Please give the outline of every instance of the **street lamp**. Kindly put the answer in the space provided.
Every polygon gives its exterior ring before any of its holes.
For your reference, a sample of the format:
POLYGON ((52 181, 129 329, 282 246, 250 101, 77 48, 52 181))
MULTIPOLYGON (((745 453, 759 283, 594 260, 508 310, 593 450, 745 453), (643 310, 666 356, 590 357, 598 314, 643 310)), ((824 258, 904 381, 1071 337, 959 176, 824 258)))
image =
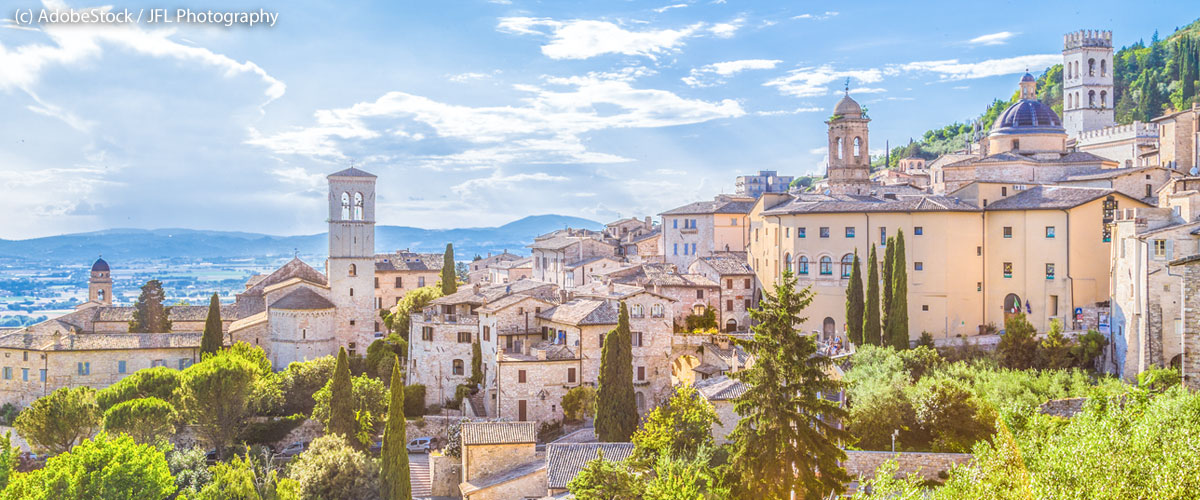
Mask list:
POLYGON ((895 429, 891 435, 892 443, 892 452, 895 453, 895 442, 896 438, 898 435, 899 429, 895 429))

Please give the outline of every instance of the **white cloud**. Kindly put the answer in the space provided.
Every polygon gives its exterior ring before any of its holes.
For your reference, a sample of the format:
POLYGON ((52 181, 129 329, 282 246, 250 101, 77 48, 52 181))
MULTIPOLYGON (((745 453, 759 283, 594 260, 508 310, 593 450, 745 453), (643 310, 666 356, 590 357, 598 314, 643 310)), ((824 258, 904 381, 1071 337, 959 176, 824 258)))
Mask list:
POLYGON ((487 193, 503 188, 510 188, 516 185, 532 182, 564 182, 571 180, 566 177, 551 175, 543 172, 503 175, 497 169, 488 177, 470 179, 452 187, 452 191, 464 197, 471 197, 487 193))
POLYGON ((743 71, 750 70, 773 69, 782 61, 778 60, 756 59, 746 59, 709 64, 699 68, 692 69, 689 76, 682 78, 685 83, 694 87, 702 87, 715 85, 723 82, 724 78, 743 71))
POLYGON ((811 19, 816 20, 825 20, 838 15, 839 13, 835 11, 827 11, 822 14, 815 14, 807 13, 798 15, 791 18, 797 20, 811 19))
POLYGON ((798 97, 812 97, 830 94, 829 84, 850 78, 864 84, 875 83, 882 80, 883 72, 877 69, 855 70, 846 70, 842 71, 834 70, 829 64, 818 67, 804 67, 791 70, 784 76, 767 81, 764 85, 777 88, 781 93, 798 97))
POLYGON ((1008 40, 1017 34, 1009 31, 1004 31, 995 33, 982 35, 974 38, 968 41, 969 44, 978 45, 984 45, 988 46, 995 45, 1001 45, 1006 44, 1008 40))
POLYGON ((667 10, 679 8, 684 8, 688 6, 687 4, 672 4, 674 5, 669 5, 658 8, 652 9, 657 13, 662 13, 667 11, 667 10))
POLYGON ((808 151, 811 154, 824 154, 828 152, 828 148, 827 146, 823 146, 821 147, 813 148, 808 151))
POLYGON ((523 163, 609 163, 629 161, 622 156, 589 150, 582 139, 584 135, 598 130, 663 127, 699 123, 717 119, 743 116, 745 112, 735 100, 711 102, 683 98, 666 90, 635 88, 629 75, 638 73, 638 68, 627 68, 617 73, 564 77, 546 77, 542 85, 518 85, 513 88, 528 94, 519 104, 476 107, 451 104, 399 91, 390 92, 371 102, 362 102, 346 108, 321 110, 315 113, 316 124, 268 134, 255 132, 249 143, 265 147, 277 153, 323 158, 345 158, 343 150, 381 141, 395 142, 397 136, 403 143, 432 142, 454 150, 447 152, 412 155, 426 167, 438 169, 523 163))
POLYGON ((476 72, 467 72, 449 76, 447 80, 457 83, 464 83, 469 81, 490 78, 490 75, 476 72))
POLYGON ((661 29, 631 30, 609 21, 575 19, 563 21, 547 18, 521 17, 504 17, 499 20, 497 29, 511 34, 545 36, 550 40, 541 47, 542 54, 553 59, 586 59, 607 54, 616 54, 645 57, 654 60, 662 56, 678 52, 688 39, 706 34, 723 38, 731 38, 744 23, 744 18, 737 18, 729 22, 710 24, 700 22, 676 29, 661 29))
POLYGON ((823 108, 819 107, 799 107, 792 110, 781 110, 761 111, 754 113, 761 116, 774 116, 798 114, 802 113, 819 112, 823 111, 823 108))
POLYGON ((964 63, 956 59, 932 61, 920 61, 899 65, 888 70, 915 71, 921 71, 939 73, 942 80, 958 80, 982 78, 1001 75, 1021 73, 1029 69, 1043 68, 1061 62, 1062 55, 1058 54, 1034 54, 1007 58, 986 60, 972 63, 964 63))
POLYGON ((887 89, 883 88, 858 87, 849 89, 849 93, 856 94, 861 94, 880 93, 887 92, 887 89))

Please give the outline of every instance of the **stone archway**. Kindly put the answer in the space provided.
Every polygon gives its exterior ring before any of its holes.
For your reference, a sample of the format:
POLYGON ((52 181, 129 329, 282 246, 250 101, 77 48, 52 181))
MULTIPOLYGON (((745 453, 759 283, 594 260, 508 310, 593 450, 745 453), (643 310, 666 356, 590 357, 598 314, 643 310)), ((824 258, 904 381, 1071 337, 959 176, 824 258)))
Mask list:
POLYGON ((737 331, 737 321, 731 318, 726 321, 725 332, 729 332, 729 333, 737 331))
POLYGON ((831 317, 826 317, 823 322, 822 333, 822 340, 828 341, 833 339, 836 334, 836 325, 835 320, 831 317))
POLYGON ((695 383, 695 373, 693 369, 700 365, 700 361, 696 356, 684 354, 675 359, 671 364, 671 381, 672 385, 677 385, 684 383, 691 385, 695 383))
POLYGON ((1010 317, 1023 313, 1023 303, 1018 295, 1011 293, 1005 296, 1003 310, 1004 308, 1004 319, 1007 321, 1010 317))

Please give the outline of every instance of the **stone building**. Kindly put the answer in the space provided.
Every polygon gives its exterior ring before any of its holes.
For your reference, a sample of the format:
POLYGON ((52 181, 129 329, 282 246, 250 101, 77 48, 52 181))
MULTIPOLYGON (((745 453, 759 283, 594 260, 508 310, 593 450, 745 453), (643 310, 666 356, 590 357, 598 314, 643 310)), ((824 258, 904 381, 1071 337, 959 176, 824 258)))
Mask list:
POLYGON ((526 257, 518 260, 505 260, 494 263, 490 265, 486 268, 488 275, 486 282, 492 284, 502 284, 532 278, 532 257, 526 257))
POLYGON ((1122 167, 1144 167, 1158 164, 1159 133, 1157 124, 1136 121, 1125 125, 1115 125, 1079 133, 1074 139, 1075 150, 1094 154, 1098 156, 1113 160, 1122 167))
POLYGON ((1169 263, 1174 275, 1180 278, 1182 319, 1183 328, 1180 336, 1181 352, 1180 365, 1184 386, 1193 391, 1200 390, 1200 318, 1195 317, 1200 313, 1200 254, 1196 254, 1179 258, 1169 263))
POLYGON ((705 201, 688 204, 662 213, 663 249, 665 261, 681 269, 686 269, 694 259, 723 251, 743 251, 747 243, 746 217, 754 203, 754 198, 725 195, 718 195, 711 201, 705 201))
POLYGON ((1200 103, 1193 103, 1191 109, 1167 113, 1151 121, 1158 128, 1159 142, 1156 158, 1158 164, 1191 175, 1197 175, 1200 171, 1194 171, 1200 164, 1200 122, 1197 118, 1200 114, 1200 103))
POLYGON ((596 257, 608 257, 617 260, 617 248, 615 244, 605 241, 600 233, 591 231, 570 229, 563 231, 559 231, 538 238, 530 245, 533 262, 532 269, 532 279, 554 284, 566 288, 584 284, 575 280, 583 277, 575 276, 575 269, 580 263, 596 257))
POLYGON ((461 460, 462 482, 459 486, 465 500, 508 500, 526 498, 538 498, 545 492, 546 464, 536 451, 536 428, 532 422, 474 422, 463 424, 461 434, 462 443, 461 460))
POLYGON ((869 179, 870 167, 868 119, 856 101, 849 97, 848 91, 835 106, 832 117, 826 123, 828 127, 828 165, 827 169, 828 191, 832 194, 866 195, 870 193, 871 184, 869 179))
POLYGON ((490 276, 488 269, 493 266, 499 265, 505 263, 522 260, 522 257, 505 251, 494 255, 490 253, 486 256, 472 261, 468 264, 468 283, 478 283, 487 281, 490 276))
POLYGON ((717 444, 723 444, 729 442, 728 436, 734 429, 741 417, 733 409, 733 400, 746 392, 747 386, 738 380, 723 375, 696 382, 695 387, 701 396, 713 407, 718 419, 713 425, 712 432, 714 440, 717 444))
POLYGON ((112 306, 113 283, 110 274, 110 269, 108 263, 101 258, 98 258, 91 268, 89 283, 88 300, 76 308, 82 308, 91 307, 96 305, 107 306, 112 306))
POLYGON ((755 306, 758 293, 758 285, 753 270, 750 266, 745 252, 722 252, 697 259, 688 269, 688 273, 706 277, 719 285, 719 315, 722 331, 729 332, 748 331, 750 324, 749 311, 755 306))
POLYGON ((561 498, 565 495, 569 495, 567 485, 586 467, 587 463, 596 459, 602 454, 604 459, 609 461, 620 462, 629 458, 632 454, 634 447, 632 443, 549 443, 546 449, 546 489, 544 493, 548 497, 561 498))
POLYGON ((1064 35, 1063 56, 1063 124, 1069 137, 1078 138, 1081 133, 1108 127, 1114 124, 1113 60, 1112 31, 1081 30, 1064 35))
POLYGON ((391 309, 409 292, 418 288, 435 285, 439 279, 444 260, 444 253, 418 253, 404 250, 393 253, 375 255, 375 309, 391 309))
POLYGON ((776 171, 761 170, 757 175, 745 175, 737 176, 735 182, 735 194, 739 196, 755 198, 766 192, 779 193, 785 193, 789 190, 791 182, 794 180, 794 176, 779 176, 776 171))

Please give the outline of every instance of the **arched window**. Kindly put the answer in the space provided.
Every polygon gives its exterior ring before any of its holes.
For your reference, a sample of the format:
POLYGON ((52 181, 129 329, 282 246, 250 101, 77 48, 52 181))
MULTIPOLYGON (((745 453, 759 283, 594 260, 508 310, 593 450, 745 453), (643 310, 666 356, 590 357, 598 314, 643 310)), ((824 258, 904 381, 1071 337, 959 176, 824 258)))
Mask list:
POLYGON ((853 265, 853 254, 846 254, 841 261, 841 278, 849 278, 850 276, 853 265))
POLYGON ((653 317, 659 318, 663 317, 664 313, 663 312, 664 310, 662 305, 657 303, 652 305, 651 309, 651 313, 653 317))
POLYGON ((349 296, 354 296, 354 290, 355 289, 351 288, 349 290, 349 296))
POLYGON ((355 277, 357 269, 355 264, 350 264, 349 267, 348 272, 348 276, 353 277, 355 277))
POLYGON ((1082 107, 1082 103, 1081 96, 1079 92, 1076 92, 1075 96, 1075 100, 1076 108, 1080 108, 1082 107))
POLYGON ((105 290, 101 289, 97 291, 97 300, 102 302, 103 301, 104 301, 105 294, 105 290))
POLYGON ((1105 108, 1107 104, 1107 92, 1102 90, 1100 93, 1100 106, 1101 108, 1105 108))
POLYGON ((363 196, 361 192, 356 192, 354 195, 354 220, 363 220, 363 196))
POLYGON ((1092 90, 1088 92, 1088 108, 1095 107, 1095 92, 1096 91, 1092 90))
POLYGON ((1101 59, 1100 64, 1100 69, 1101 77, 1103 77, 1107 76, 1106 60, 1105 59, 1101 59))
POLYGON ((860 137, 855 137, 853 143, 854 148, 853 153, 855 157, 860 157, 862 154, 862 143, 860 137))
POLYGON ((452 371, 453 375, 457 375, 460 376, 464 375, 464 364, 463 360, 459 359, 454 359, 452 363, 452 371))
POLYGON ((350 220, 350 199, 348 193, 343 192, 341 196, 341 220, 350 220))
POLYGON ((801 256, 797 262, 798 270, 798 274, 803 275, 808 275, 809 271, 809 259, 805 256, 801 256))
POLYGON ((840 137, 836 139, 836 145, 835 149, 836 159, 843 159, 843 138, 840 137))
POLYGON ((1091 76, 1095 76, 1095 59, 1089 59, 1088 62, 1088 75, 1091 76))
POLYGON ((785 262, 785 272, 790 272, 793 270, 792 267, 791 253, 786 253, 784 258, 785 262))
POLYGON ((631 315, 634 317, 644 317, 644 310, 643 305, 639 304, 635 304, 632 309, 631 315))
POLYGON ((1075 61, 1073 65, 1074 67, 1074 77, 1079 79, 1080 75, 1079 61, 1075 61))
POLYGON ((1069 109, 1073 109, 1073 95, 1069 94, 1067 94, 1066 99, 1066 108, 1069 109))
POLYGON ((706 313, 706 308, 704 304, 695 304, 693 307, 693 314, 696 316, 702 316, 706 313))
POLYGON ((820 275, 832 275, 832 259, 828 256, 822 256, 819 260, 819 271, 820 275))

